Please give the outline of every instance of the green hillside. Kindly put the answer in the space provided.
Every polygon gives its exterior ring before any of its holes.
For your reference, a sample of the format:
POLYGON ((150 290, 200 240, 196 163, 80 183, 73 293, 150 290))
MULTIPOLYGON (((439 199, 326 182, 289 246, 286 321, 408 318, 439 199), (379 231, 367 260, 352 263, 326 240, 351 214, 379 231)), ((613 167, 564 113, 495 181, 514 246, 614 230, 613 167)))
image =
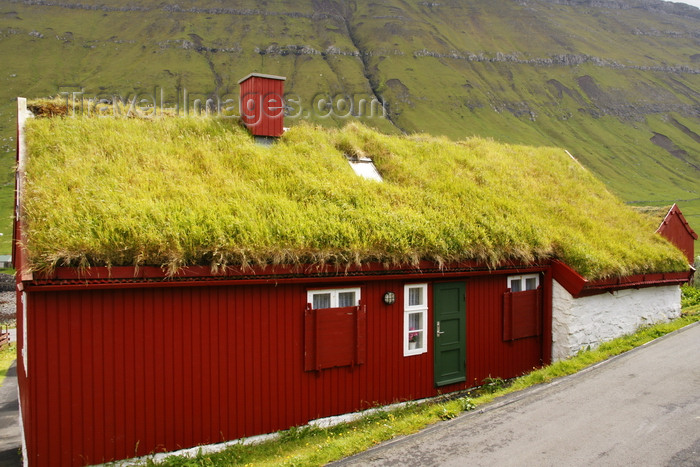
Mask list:
POLYGON ((2 168, 0 203, 2 216, 0 250, 9 250, 14 144, 14 98, 58 95, 126 102, 134 112, 148 113, 153 102, 166 107, 186 101, 237 98, 237 80, 253 71, 287 76, 286 88, 293 117, 286 120, 291 126, 305 119, 333 127, 357 119, 388 133, 426 132, 458 139, 476 135, 508 143, 563 147, 605 181, 622 199, 635 204, 667 205, 678 201, 692 227, 700 229, 700 9, 653 0, 568 1, 564 0, 417 1, 391 0, 380 2, 346 1, 183 1, 174 6, 148 0, 139 2, 112 1, 64 1, 0 1, 0 139, 2 168), (359 107, 360 100, 382 100, 387 118, 359 107), (355 116, 349 116, 342 95, 355 102, 355 116), (333 112, 321 105, 324 98, 334 102, 333 112))

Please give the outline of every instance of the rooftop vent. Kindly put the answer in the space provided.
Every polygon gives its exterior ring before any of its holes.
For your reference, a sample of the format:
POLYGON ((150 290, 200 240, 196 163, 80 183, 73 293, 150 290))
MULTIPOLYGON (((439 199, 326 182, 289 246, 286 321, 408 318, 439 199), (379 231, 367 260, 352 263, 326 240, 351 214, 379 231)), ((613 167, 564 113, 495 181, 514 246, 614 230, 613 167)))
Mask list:
POLYGON ((240 90, 240 107, 242 120, 253 136, 260 137, 280 137, 284 131, 283 125, 284 121, 284 85, 285 77, 256 73, 252 73, 239 80, 240 90))
POLYGON ((381 176, 373 162, 371 158, 365 157, 348 157, 348 161, 356 174, 366 179, 382 182, 383 180, 381 176))

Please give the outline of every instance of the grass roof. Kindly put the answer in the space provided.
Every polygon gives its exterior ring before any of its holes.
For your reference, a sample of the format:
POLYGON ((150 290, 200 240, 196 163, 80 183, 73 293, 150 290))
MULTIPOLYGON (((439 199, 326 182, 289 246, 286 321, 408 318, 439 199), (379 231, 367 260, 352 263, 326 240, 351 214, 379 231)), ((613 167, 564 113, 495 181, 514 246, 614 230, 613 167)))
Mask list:
POLYGON ((412 265, 424 259, 443 263, 476 259, 495 267, 503 259, 529 262, 553 257, 561 259, 589 279, 636 273, 687 270, 687 261, 677 249, 655 233, 656 222, 627 207, 561 149, 506 145, 476 138, 459 142, 423 135, 391 137, 354 124, 337 131, 302 125, 293 127, 272 147, 257 146, 247 132, 230 120, 207 118, 162 118, 147 120, 108 117, 31 119, 26 125, 28 155, 24 201, 26 244, 32 267, 39 270, 63 266, 161 265, 172 272, 185 265, 209 265, 214 269, 229 265, 320 263, 353 264, 372 262, 412 265), (347 154, 371 156, 385 181, 381 183, 357 177, 345 159, 347 154))
POLYGON ((668 214, 673 205, 661 206, 643 206, 631 205, 632 208, 637 212, 650 217, 656 221, 658 228, 668 214))

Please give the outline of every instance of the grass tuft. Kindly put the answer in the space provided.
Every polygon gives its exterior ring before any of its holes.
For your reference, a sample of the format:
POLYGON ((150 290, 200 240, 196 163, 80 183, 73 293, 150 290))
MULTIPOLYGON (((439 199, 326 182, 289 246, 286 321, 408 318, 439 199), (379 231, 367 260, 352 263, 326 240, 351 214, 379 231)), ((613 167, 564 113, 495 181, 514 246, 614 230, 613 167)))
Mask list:
POLYGON ((681 285, 681 305, 684 309, 692 307, 700 306, 700 287, 695 286, 691 285, 681 285))
POLYGON ((17 355, 16 343, 12 343, 4 347, 0 351, 0 386, 2 386, 4 380, 9 369, 9 368, 16 359, 17 355))

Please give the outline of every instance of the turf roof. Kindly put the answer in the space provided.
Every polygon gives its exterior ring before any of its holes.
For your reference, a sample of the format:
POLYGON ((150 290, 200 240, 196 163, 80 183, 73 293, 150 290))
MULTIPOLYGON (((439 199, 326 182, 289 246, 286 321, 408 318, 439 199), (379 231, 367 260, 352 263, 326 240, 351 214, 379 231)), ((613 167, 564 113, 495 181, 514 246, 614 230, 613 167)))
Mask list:
POLYGON ((208 118, 164 118, 145 120, 108 117, 31 119, 26 126, 28 156, 23 211, 29 258, 34 270, 66 266, 160 265, 172 272, 185 265, 210 265, 214 270, 227 265, 334 263, 341 265, 381 262, 387 264, 415 264, 422 259, 444 263, 476 259, 495 267, 501 260, 530 261, 558 257, 589 279, 638 273, 688 270, 686 260, 677 249, 655 233, 656 222, 626 206, 561 149, 506 145, 478 138, 457 142, 424 135, 390 137, 353 123, 338 131, 302 125, 293 127, 272 147, 257 146, 247 132, 231 121, 208 118), (346 160, 346 154, 371 156, 385 181, 381 183, 357 177, 346 160))

